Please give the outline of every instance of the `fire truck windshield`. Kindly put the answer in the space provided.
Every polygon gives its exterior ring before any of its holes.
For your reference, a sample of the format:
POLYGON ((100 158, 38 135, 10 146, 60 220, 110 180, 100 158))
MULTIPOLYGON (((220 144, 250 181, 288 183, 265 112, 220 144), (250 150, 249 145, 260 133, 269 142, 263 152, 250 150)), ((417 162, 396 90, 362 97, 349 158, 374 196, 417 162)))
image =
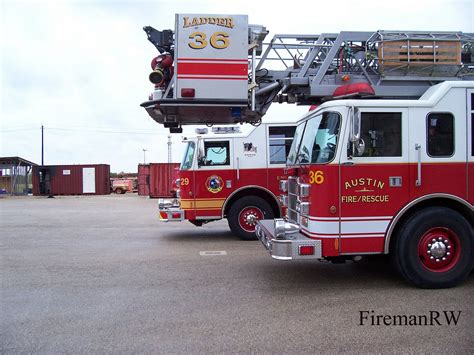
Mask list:
POLYGON ((336 112, 325 112, 311 118, 307 121, 299 125, 295 133, 295 137, 288 158, 287 164, 322 164, 327 163, 333 160, 335 155, 340 125, 340 114, 336 112))
POLYGON ((195 142, 191 141, 189 141, 187 146, 183 160, 181 165, 180 170, 189 170, 192 166, 195 149, 195 142))
POLYGON ((301 141, 306 123, 306 121, 298 125, 295 131, 294 138, 289 152, 288 155, 286 165, 291 165, 296 164, 296 160, 298 151, 301 141))

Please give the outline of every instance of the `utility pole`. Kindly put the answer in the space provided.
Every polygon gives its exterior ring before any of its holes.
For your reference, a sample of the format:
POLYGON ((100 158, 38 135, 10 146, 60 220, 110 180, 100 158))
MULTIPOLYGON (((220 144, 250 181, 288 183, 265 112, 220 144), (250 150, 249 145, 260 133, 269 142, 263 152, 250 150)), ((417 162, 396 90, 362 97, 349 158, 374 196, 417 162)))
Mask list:
POLYGON ((41 129, 41 165, 44 166, 44 127, 42 124, 41 129))
POLYGON ((146 163, 146 151, 148 150, 143 148, 144 160, 144 166, 146 163))

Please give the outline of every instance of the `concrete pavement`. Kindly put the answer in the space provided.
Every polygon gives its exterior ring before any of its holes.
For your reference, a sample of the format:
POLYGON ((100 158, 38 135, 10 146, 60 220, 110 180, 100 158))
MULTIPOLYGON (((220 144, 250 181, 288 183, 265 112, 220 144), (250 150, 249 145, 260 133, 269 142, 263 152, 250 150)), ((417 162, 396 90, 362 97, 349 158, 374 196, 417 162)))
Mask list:
POLYGON ((185 222, 173 224, 158 222, 156 201, 128 194, 123 196, 60 197, 53 199, 30 197, 0 199, 1 316, 0 353, 16 353, 85 352, 89 353, 146 352, 173 353, 254 353, 377 352, 472 353, 474 349, 473 333, 474 325, 474 273, 460 287, 443 290, 420 290, 407 285, 382 259, 336 265, 320 262, 284 262, 272 260, 258 241, 243 242, 230 233, 226 221, 215 222, 199 228, 185 222), (441 325, 371 325, 370 319, 361 320, 361 311, 369 311, 365 315, 394 315, 419 316, 440 313, 441 325), (443 311, 461 311, 457 324, 446 325, 443 311), (206 253, 202 251, 223 251, 227 253, 206 253))

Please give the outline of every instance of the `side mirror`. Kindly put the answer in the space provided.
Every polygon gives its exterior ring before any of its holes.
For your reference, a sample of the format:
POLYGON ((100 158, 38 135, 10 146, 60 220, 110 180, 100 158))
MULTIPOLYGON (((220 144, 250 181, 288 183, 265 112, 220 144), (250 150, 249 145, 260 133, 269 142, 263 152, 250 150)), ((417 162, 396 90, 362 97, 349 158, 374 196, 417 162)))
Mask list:
POLYGON ((358 156, 362 156, 364 154, 365 150, 365 143, 363 139, 361 137, 357 142, 353 142, 354 151, 354 155, 358 156))
POLYGON ((204 151, 202 138, 198 137, 197 148, 197 158, 198 168, 199 168, 204 165, 205 165, 205 156, 204 151))
POLYGON ((349 138, 352 143, 358 142, 360 140, 361 122, 361 114, 358 108, 354 107, 349 108, 350 128, 350 138, 349 138))
POLYGON ((198 167, 200 168, 202 166, 206 165, 205 162, 205 157, 203 156, 198 156, 197 160, 198 162, 198 167))

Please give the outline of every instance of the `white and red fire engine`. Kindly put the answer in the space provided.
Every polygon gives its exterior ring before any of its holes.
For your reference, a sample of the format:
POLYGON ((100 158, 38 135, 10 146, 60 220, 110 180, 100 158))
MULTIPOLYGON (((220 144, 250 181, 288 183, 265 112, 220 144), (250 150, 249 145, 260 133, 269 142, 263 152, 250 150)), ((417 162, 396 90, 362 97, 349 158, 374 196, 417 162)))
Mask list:
POLYGON ((474 237, 473 233, 474 213, 474 82, 445 82, 432 87, 418 100, 336 100, 325 103, 307 115, 298 126, 288 159, 289 178, 281 182, 282 196, 287 212, 285 219, 265 220, 257 224, 257 235, 273 258, 284 260, 307 259, 324 259, 337 261, 369 254, 391 254, 402 275, 411 282, 422 287, 447 287, 457 284, 472 271, 474 256, 474 237))
POLYGON ((282 195, 280 199, 286 207, 286 218, 266 219, 257 222, 256 233, 273 258, 284 260, 323 259, 336 262, 371 254, 389 254, 403 277, 419 287, 448 287, 458 284, 471 272, 474 262, 474 145, 474 35, 460 32, 396 32, 392 31, 324 33, 317 35, 277 35, 267 44, 262 44, 267 32, 263 26, 248 26, 246 16, 212 15, 176 15, 176 32, 144 28, 161 55, 174 60, 165 68, 156 63, 150 79, 156 85, 152 97, 142 105, 153 119, 176 132, 185 124, 204 124, 242 122, 258 123, 274 101, 318 106, 299 121, 287 162, 288 179, 281 181, 282 195))
MULTIPOLYGON (((232 231, 243 239, 255 239, 255 227, 257 220, 265 218, 277 218, 281 216, 281 206, 277 197, 279 193, 279 181, 284 178, 284 170, 287 156, 292 142, 296 123, 263 123, 245 133, 240 133, 240 127, 213 127, 211 133, 183 139, 187 145, 177 181, 179 197, 170 204, 160 200, 159 207, 160 219, 166 221, 178 221, 187 220, 195 225, 200 226, 205 223, 227 218, 232 231)), ((201 129, 201 133, 207 133, 208 129, 201 129)))

